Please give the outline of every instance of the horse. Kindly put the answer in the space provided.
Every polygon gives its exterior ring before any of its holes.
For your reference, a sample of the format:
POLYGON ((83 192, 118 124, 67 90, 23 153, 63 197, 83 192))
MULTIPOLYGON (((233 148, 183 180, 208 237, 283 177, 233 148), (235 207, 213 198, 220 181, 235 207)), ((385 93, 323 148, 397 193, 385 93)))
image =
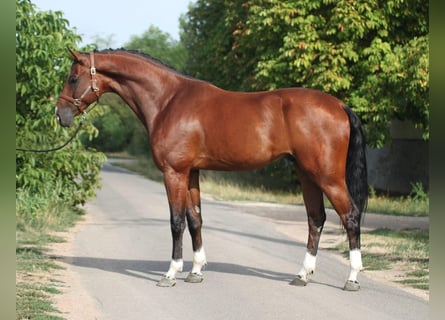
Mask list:
POLYGON ((315 89, 299 88, 285 88, 268 91, 250 92, 236 92, 223 90, 207 82, 184 75, 143 53, 123 49, 82 52, 68 49, 73 58, 72 66, 56 105, 55 117, 62 127, 72 127, 74 117, 85 113, 88 106, 97 101, 103 93, 112 92, 118 94, 133 111, 148 131, 154 161, 158 169, 162 171, 169 207, 172 242, 172 253, 169 268, 156 285, 169 288, 176 284, 176 274, 183 269, 182 243, 184 229, 188 226, 192 241, 193 255, 193 266, 185 281, 198 284, 204 280, 202 269, 207 263, 201 233, 202 223, 199 177, 200 170, 218 170, 227 171, 259 169, 285 156, 292 158, 301 186, 308 222, 308 242, 301 269, 289 284, 299 286, 306 286, 316 266, 316 258, 320 238, 326 218, 323 195, 327 197, 340 218, 349 242, 350 272, 343 289, 349 291, 356 291, 361 288, 356 276, 363 269, 360 247, 360 229, 361 217, 367 204, 368 190, 364 135, 359 117, 340 100, 331 95, 315 89))

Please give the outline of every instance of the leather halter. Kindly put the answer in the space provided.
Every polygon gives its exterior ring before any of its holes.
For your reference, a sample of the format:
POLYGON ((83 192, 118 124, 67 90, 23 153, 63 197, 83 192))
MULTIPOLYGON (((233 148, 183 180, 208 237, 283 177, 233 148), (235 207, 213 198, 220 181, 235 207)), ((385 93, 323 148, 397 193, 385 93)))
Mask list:
POLYGON ((83 100, 90 91, 94 92, 96 96, 96 100, 100 99, 99 98, 99 88, 97 87, 96 70, 94 60, 94 52, 90 52, 90 77, 91 75, 90 84, 83 92, 82 95, 78 98, 76 98, 62 94, 58 97, 63 100, 67 101, 75 106, 79 112, 79 113, 83 113, 86 108, 87 107, 88 107, 87 103, 83 100), (82 105, 85 105, 85 108, 81 108, 82 105))

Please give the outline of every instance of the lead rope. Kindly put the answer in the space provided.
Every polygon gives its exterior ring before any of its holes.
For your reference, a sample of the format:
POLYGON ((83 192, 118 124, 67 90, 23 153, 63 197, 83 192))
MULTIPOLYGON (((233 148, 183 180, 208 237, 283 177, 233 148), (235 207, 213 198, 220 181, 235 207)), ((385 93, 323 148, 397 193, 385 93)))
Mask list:
MULTIPOLYGON (((66 146, 71 142, 72 142, 80 130, 84 122, 86 121, 87 117, 87 113, 84 111, 82 114, 82 118, 79 123, 78 126, 72 136, 63 144, 59 146, 53 148, 45 149, 34 149, 16 148, 16 151, 26 152, 43 153, 58 151, 66 146)), ((96 104, 96 103, 89 109, 91 110, 96 104)))

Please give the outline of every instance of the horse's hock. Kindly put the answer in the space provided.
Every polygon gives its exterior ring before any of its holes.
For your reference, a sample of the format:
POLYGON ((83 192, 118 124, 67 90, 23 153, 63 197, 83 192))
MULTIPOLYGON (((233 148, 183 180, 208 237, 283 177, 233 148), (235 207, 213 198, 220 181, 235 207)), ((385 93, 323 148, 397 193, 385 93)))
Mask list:
POLYGON ((409 194, 413 188, 412 184, 421 183, 426 191, 428 190, 429 178, 429 159, 428 155, 429 151, 429 142, 422 139, 422 130, 415 128, 411 122, 394 120, 391 125, 391 133, 392 141, 381 149, 367 148, 368 174, 369 185, 374 187, 377 190, 398 194, 409 194))

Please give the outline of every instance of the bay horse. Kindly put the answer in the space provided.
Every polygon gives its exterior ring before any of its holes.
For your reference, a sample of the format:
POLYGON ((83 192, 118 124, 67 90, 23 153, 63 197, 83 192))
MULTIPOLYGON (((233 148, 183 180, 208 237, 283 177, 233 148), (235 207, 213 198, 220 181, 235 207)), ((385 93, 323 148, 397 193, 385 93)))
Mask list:
POLYGON ((55 115, 60 125, 67 127, 72 126, 74 117, 82 113, 105 92, 113 92, 119 95, 133 111, 148 131, 155 164, 163 173, 170 211, 170 224, 173 243, 170 267, 156 285, 170 288, 176 284, 176 274, 183 270, 182 240, 186 224, 191 235, 194 254, 192 269, 185 281, 195 283, 203 282, 202 267, 207 263, 201 233, 202 225, 199 174, 200 169, 221 170, 248 170, 261 168, 282 157, 289 156, 293 159, 301 185, 308 221, 308 235, 307 248, 301 269, 290 284, 304 286, 308 283, 308 275, 314 273, 319 242, 326 216, 323 198, 324 193, 338 214, 348 236, 350 252, 350 273, 343 290, 356 291, 360 288, 357 276, 362 267, 360 244, 360 230, 361 216, 367 203, 368 189, 364 139, 360 121, 356 114, 337 98, 317 90, 298 88, 291 88, 249 93, 225 91, 207 82, 186 76, 141 53, 124 49, 98 51, 83 53, 69 49, 74 60, 62 92, 58 98, 55 115))

